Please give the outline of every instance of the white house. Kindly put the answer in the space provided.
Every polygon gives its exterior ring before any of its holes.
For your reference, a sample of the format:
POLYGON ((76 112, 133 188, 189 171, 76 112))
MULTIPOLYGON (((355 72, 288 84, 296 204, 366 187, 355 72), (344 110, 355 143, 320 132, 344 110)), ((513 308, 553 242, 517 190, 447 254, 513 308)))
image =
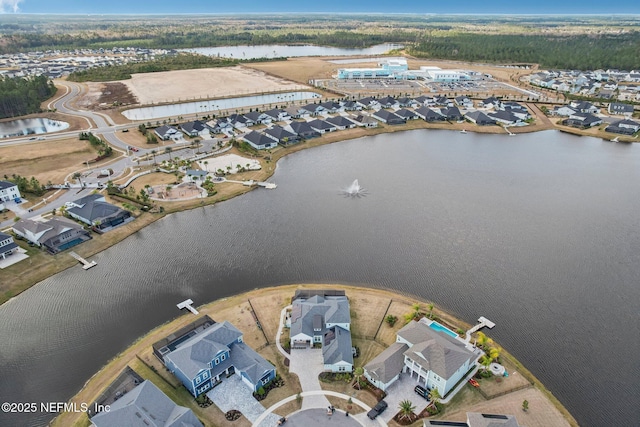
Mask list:
POLYGON ((9 256, 18 251, 18 245, 14 241, 12 236, 8 234, 0 232, 0 258, 5 259, 9 256))
POLYGON ((291 315, 287 322, 290 329, 290 340, 291 348, 300 349, 315 345, 322 346, 324 370, 334 372, 351 372, 353 368, 353 359, 350 329, 350 312, 347 297, 343 295, 326 296, 319 290, 317 295, 298 297, 293 301, 291 315))
POLYGON ((0 181, 0 202, 12 201, 16 199, 20 199, 21 197, 19 190, 17 185, 11 182, 7 181, 0 181))
POLYGON ((385 389, 393 383, 401 372, 407 373, 416 380, 417 384, 429 389, 437 389, 441 396, 445 396, 475 365, 482 352, 472 347, 461 339, 454 333, 448 333, 446 329, 437 324, 439 328, 435 329, 431 326, 434 322, 424 318, 419 321, 413 321, 398 331, 396 343, 388 348, 364 367, 367 379, 380 388, 385 389))

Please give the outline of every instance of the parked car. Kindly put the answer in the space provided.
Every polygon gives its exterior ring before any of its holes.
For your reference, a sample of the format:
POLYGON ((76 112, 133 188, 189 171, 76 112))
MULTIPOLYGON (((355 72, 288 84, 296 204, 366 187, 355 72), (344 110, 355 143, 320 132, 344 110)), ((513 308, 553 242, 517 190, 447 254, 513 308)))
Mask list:
POLYGON ((429 395, 430 391, 427 389, 421 386, 417 385, 414 389, 415 393, 424 398, 427 400, 429 400, 429 395))
POLYGON ((374 407, 374 408, 367 413, 367 417, 372 420, 374 419, 385 411, 388 405, 384 400, 380 400, 374 407))
POLYGON ((128 149, 132 151, 133 152, 137 152, 140 150, 137 148, 132 146, 128 146, 128 149))

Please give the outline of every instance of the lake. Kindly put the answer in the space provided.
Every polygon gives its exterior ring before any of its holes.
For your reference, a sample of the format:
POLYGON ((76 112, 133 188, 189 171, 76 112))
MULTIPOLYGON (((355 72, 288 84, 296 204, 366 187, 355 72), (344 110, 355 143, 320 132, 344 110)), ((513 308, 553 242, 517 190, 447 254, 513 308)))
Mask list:
MULTIPOLYGON (((528 367, 584 426, 634 425, 640 417, 637 401, 640 391, 638 353, 640 284, 640 147, 550 131, 512 136, 421 130, 374 136, 306 150, 281 159, 271 180, 279 185, 276 190, 258 190, 217 205, 170 215, 94 257, 99 265, 86 272, 78 266, 51 277, 0 307, 0 400, 16 402, 67 401, 105 363, 150 329, 180 315, 175 304, 189 298, 200 304, 251 289, 289 283, 341 283, 391 289, 425 299, 473 324, 482 315, 497 323, 488 334, 528 367), (340 193, 357 178, 367 196, 349 199, 340 193)), ((1 426, 45 425, 55 414, 40 413, 17 415, 0 413, 1 426)))
POLYGON ((398 49, 403 47, 403 45, 395 44, 380 44, 368 48, 358 49, 353 49, 308 45, 270 45, 250 46, 246 45, 240 46, 203 47, 199 48, 183 49, 180 51, 191 52, 210 56, 223 57, 228 57, 238 59, 274 58, 283 57, 326 56, 380 55, 394 49, 398 49))
POLYGON ((303 91, 295 91, 293 92, 288 92, 219 99, 205 100, 194 102, 154 106, 135 108, 123 111, 122 114, 130 120, 148 120, 172 116, 191 115, 189 114, 201 115, 212 113, 219 115, 223 112, 229 114, 238 109, 253 106, 263 106, 271 104, 275 104, 281 106, 291 102, 306 100, 310 102, 321 97, 318 93, 303 91))
POLYGON ((65 122, 53 120, 45 118, 33 118, 29 119, 22 119, 3 122, 0 122, 0 138, 17 137, 27 135, 35 135, 60 131, 68 128, 69 124, 65 122))

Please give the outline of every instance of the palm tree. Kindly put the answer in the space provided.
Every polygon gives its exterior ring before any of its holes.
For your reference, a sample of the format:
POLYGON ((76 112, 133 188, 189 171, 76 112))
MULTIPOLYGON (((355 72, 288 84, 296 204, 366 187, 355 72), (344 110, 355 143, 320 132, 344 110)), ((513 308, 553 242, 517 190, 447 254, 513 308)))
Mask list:
POLYGON ((165 149, 165 153, 168 153, 170 157, 170 160, 172 160, 171 151, 172 153, 172 148, 170 147, 166 147, 165 149))
POLYGON ((494 347, 493 347, 489 349, 488 354, 489 358, 494 361, 497 361, 500 355, 500 353, 498 349, 494 347))
POLYGON ((403 419, 408 419, 410 420, 413 413, 415 409, 415 407, 411 401, 409 400, 404 400, 399 403, 400 415, 401 413, 400 418, 403 419))
POLYGON ((484 348, 488 342, 489 339, 488 338, 483 332, 477 332, 477 344, 482 347, 484 348))
POLYGON ((156 156, 157 152, 154 148, 152 151, 151 149, 151 153, 153 157, 154 163, 154 165, 158 164, 156 162, 156 156))
POLYGON ((363 367, 356 367, 353 372, 355 383, 358 387, 359 391, 361 388, 361 384, 362 376, 364 375, 364 371, 363 367))
POLYGON ((429 397, 431 401, 432 401, 434 405, 437 404, 441 396, 437 388, 433 388, 429 393, 429 397))
POLYGON ((434 305, 433 303, 429 303, 428 305, 429 311, 429 318, 432 319, 433 319, 433 313, 434 305))
POLYGON ((482 356, 480 360, 480 364, 483 366, 483 370, 486 371, 488 370, 492 360, 489 356, 485 355, 483 356, 482 356))

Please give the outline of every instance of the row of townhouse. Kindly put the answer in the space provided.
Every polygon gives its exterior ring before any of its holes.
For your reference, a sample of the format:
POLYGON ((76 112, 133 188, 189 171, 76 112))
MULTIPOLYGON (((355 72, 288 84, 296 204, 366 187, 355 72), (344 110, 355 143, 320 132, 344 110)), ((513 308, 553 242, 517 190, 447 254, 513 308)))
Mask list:
POLYGON ((529 76, 529 82, 533 85, 557 91, 594 97, 610 99, 627 100, 640 100, 640 89, 635 83, 640 82, 640 70, 629 71, 611 70, 579 71, 575 70, 544 70, 529 76))

